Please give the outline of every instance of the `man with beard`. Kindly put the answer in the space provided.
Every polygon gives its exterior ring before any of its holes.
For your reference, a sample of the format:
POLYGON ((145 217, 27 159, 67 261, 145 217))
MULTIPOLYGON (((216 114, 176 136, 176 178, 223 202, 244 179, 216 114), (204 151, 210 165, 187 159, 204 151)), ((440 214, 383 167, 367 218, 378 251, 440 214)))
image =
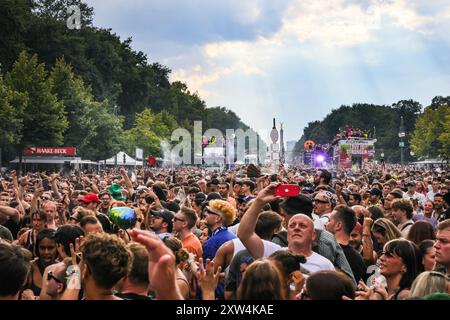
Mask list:
POLYGON ((205 223, 211 234, 211 235, 205 243, 203 253, 203 259, 205 263, 207 259, 213 260, 217 251, 223 243, 224 243, 237 237, 234 234, 228 230, 227 226, 231 224, 235 218, 236 214, 236 210, 227 201, 216 199, 209 202, 205 209, 205 223))
POLYGON ((163 209, 159 211, 151 210, 152 215, 150 225, 151 230, 162 240, 167 237, 173 237, 172 231, 173 227, 173 221, 175 214, 168 210, 163 209))
MULTIPOLYGON (((233 222, 236 216, 236 209, 229 203, 223 200, 216 199, 208 202, 208 204, 205 209, 205 223, 211 234, 207 241, 205 242, 203 252, 203 263, 206 264, 207 259, 213 260, 214 259, 219 248, 226 242, 236 238, 235 234, 228 230, 227 226, 233 222)), ((223 283, 219 283, 215 291, 216 298, 224 298, 224 288, 223 283)))
POLYGON ((349 243, 354 249, 362 255, 362 248, 363 250, 362 242, 362 226, 358 221, 350 234, 350 238, 349 243))
POLYGON ((392 202, 396 199, 403 199, 403 195, 400 194, 400 193, 393 191, 386 196, 383 206, 385 213, 385 217, 392 221, 393 223, 393 217, 391 213, 392 209, 391 204, 392 206, 392 202))
POLYGON ((314 213, 319 218, 314 220, 315 228, 321 230, 325 229, 325 225, 328 223, 330 215, 333 209, 336 204, 336 202, 332 194, 328 191, 320 191, 314 198, 313 202, 314 206, 314 213))
POLYGON ((434 208, 433 217, 438 220, 441 214, 444 210, 444 201, 443 194, 439 193, 434 195, 434 202, 433 200, 434 208))
POLYGON ((218 191, 222 198, 223 199, 230 203, 234 208, 237 208, 237 204, 235 199, 234 198, 229 196, 229 184, 226 182, 220 183, 218 191))
POLYGON ((330 184, 332 177, 331 173, 325 169, 319 169, 314 176, 314 185, 316 188, 317 190, 317 187, 322 186, 326 187, 327 190, 331 192, 335 192, 334 191, 330 186, 330 184))

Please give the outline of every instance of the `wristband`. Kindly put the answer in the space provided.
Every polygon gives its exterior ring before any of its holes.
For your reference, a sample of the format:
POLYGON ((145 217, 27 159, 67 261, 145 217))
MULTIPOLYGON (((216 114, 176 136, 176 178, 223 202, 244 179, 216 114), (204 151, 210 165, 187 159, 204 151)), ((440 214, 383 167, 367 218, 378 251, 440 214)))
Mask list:
POLYGON ((81 288, 80 269, 78 265, 71 265, 73 266, 69 266, 66 272, 67 278, 67 288, 70 289, 80 290, 81 288))

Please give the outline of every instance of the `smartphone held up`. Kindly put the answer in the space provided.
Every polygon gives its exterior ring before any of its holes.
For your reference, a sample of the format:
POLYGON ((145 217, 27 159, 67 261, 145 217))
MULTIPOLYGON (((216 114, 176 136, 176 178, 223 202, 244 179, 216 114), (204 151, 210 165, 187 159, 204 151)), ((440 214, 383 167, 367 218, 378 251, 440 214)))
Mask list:
POLYGON ((275 194, 276 196, 285 197, 295 197, 300 195, 300 188, 298 185, 294 184, 282 184, 275 188, 275 194))

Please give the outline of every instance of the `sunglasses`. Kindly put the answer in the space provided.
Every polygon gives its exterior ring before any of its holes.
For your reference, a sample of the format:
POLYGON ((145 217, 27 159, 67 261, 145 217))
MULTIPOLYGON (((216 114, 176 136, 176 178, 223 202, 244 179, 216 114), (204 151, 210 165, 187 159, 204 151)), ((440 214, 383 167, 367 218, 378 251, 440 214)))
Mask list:
POLYGON ((51 200, 51 198, 49 197, 42 197, 43 200, 51 200))
POLYGON ((60 284, 64 283, 53 275, 52 271, 49 271, 47 275, 47 281, 50 281, 52 279, 56 281, 58 283, 62 283, 60 284))
POLYGON ((208 214, 210 214, 220 216, 220 214, 210 211, 208 208, 204 211, 208 214))
POLYGON ((318 200, 313 200, 313 203, 319 203, 328 204, 329 202, 328 201, 318 200))
POLYGON ((174 219, 172 220, 176 221, 185 222, 185 220, 180 218, 174 217, 174 219))
POLYGON ((383 255, 389 258, 395 257, 393 252, 389 251, 382 251, 382 255, 383 255))

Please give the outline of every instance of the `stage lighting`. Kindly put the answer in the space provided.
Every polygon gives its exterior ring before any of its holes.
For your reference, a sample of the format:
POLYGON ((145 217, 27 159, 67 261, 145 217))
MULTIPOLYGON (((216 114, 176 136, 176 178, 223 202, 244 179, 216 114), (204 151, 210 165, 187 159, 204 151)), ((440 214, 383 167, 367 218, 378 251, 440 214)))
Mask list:
POLYGON ((323 155, 317 155, 316 160, 316 161, 321 163, 322 162, 326 159, 325 158, 323 155))

